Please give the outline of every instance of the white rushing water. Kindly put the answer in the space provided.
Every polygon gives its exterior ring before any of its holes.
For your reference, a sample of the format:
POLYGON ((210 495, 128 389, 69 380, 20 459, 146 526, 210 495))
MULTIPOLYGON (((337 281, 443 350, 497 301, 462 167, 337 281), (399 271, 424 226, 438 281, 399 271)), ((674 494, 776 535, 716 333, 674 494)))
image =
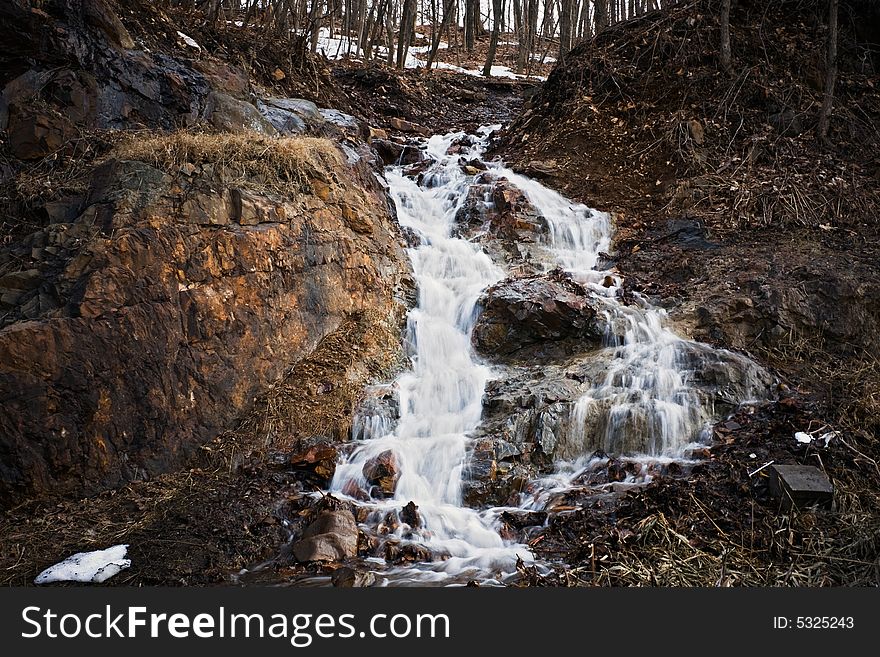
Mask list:
MULTIPOLYGON (((462 133, 429 138, 425 154, 435 162, 425 171, 421 184, 404 175, 402 167, 388 167, 386 175, 401 225, 415 232, 422 243, 409 251, 419 292, 417 307, 410 312, 408 325, 412 367, 396 381, 399 415, 396 425, 384 414, 356 417, 354 435, 358 446, 337 468, 332 487, 337 494, 371 489, 362 472, 366 462, 389 450, 394 454, 401 474, 392 499, 371 499, 374 525, 387 513, 412 501, 418 505, 422 528, 412 533, 404 524, 396 532, 401 539, 418 542, 445 559, 417 568, 420 579, 472 573, 491 578, 513 572, 517 557, 532 559, 527 547, 502 540, 495 526, 499 510, 476 511, 462 505, 462 475, 466 462, 469 435, 481 422, 483 390, 494 372, 474 355, 470 340, 478 298, 485 289, 506 275, 478 245, 454 235, 455 217, 476 177, 463 172, 459 160, 482 156, 486 140, 476 143, 468 152, 446 155, 450 146, 462 133)), ((607 325, 605 346, 598 355, 605 375, 585 386, 583 396, 574 406, 564 440, 582 454, 523 500, 523 507, 538 508, 552 491, 564 488, 588 465, 588 455, 597 449, 657 460, 680 458, 688 446, 698 439, 712 412, 689 382, 688 355, 712 349, 678 337, 664 326, 664 312, 645 303, 623 305, 618 296, 621 279, 612 272, 596 269, 601 253, 611 249, 612 227, 609 215, 572 202, 533 180, 517 174, 498 163, 489 163, 490 174, 505 177, 524 193, 548 223, 546 268, 561 267, 601 299, 607 325)))
POLYGON ((409 251, 419 292, 418 305, 409 313, 408 330, 413 350, 412 369, 397 380, 400 418, 391 433, 369 435, 372 420, 358 422, 358 433, 365 439, 349 459, 337 468, 332 487, 339 492, 354 483, 365 491, 370 488, 361 471, 366 462, 389 449, 394 452, 400 473, 393 500, 376 501, 377 514, 413 501, 418 505, 423 528, 416 538, 432 551, 450 557, 436 565, 437 570, 454 573, 475 569, 486 572, 512 572, 518 555, 528 561, 531 555, 525 547, 504 542, 494 528, 494 513, 479 513, 462 505, 462 471, 465 465, 468 434, 478 425, 482 412, 481 401, 486 382, 491 378, 491 369, 475 358, 470 341, 477 301, 482 291, 505 275, 477 245, 451 235, 456 213, 473 179, 461 172, 457 157, 445 154, 456 135, 434 136, 427 143, 427 156, 437 161, 426 174, 422 186, 402 174, 401 168, 389 168, 386 174, 401 226, 415 231, 422 243, 409 251))

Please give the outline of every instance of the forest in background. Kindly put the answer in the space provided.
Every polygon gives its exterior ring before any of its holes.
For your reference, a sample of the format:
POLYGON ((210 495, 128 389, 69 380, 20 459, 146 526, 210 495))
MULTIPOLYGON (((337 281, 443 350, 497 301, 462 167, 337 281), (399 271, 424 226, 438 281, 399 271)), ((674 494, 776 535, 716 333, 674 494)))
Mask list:
MULTIPOLYGON (((322 29, 341 38, 345 55, 366 60, 384 58, 389 65, 404 68, 409 49, 418 39, 427 39, 429 44, 427 67, 434 65, 438 51, 444 43, 462 48, 468 53, 474 53, 479 38, 489 38, 483 74, 490 75, 499 44, 518 46, 517 73, 526 72, 532 60, 563 55, 576 45, 615 23, 675 4, 669 0, 472 0, 165 0, 164 5, 178 10, 202 12, 210 24, 229 23, 242 29, 253 28, 280 35, 294 32, 306 38, 312 52, 317 52, 322 29)), ((729 12, 729 1, 724 4, 729 12)))

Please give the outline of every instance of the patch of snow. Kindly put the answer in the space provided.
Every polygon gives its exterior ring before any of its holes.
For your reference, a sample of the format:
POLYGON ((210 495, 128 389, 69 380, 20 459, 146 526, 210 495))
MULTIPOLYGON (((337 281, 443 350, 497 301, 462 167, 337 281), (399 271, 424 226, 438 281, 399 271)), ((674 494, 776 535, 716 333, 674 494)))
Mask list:
POLYGON ((193 39, 181 31, 177 31, 177 34, 184 43, 188 46, 197 50, 201 51, 201 46, 193 39))
POLYGON ((68 581, 94 583, 102 583, 122 570, 131 566, 131 560, 126 558, 128 544, 121 544, 102 550, 74 554, 63 561, 44 570, 34 580, 34 584, 44 584, 68 581))
MULTIPOLYGON (((354 56, 359 53, 357 39, 343 36, 339 37, 332 36, 328 28, 320 28, 317 45, 317 51, 329 59, 337 59, 350 55, 354 56)), ((431 45, 413 46, 408 49, 404 68, 423 68, 427 66, 427 61, 416 56, 427 54, 431 48, 431 45)), ((533 75, 529 76, 515 73, 505 66, 493 66, 490 72, 491 76, 515 79, 530 79, 543 81, 547 78, 533 75)), ((474 76, 482 76, 482 70, 468 69, 444 62, 434 62, 434 68, 440 68, 474 76)), ((377 47, 375 51, 377 59, 384 61, 387 57, 388 52, 386 47, 377 47)), ((438 49, 445 49, 449 47, 449 43, 441 41, 438 45, 438 49)), ((545 61, 556 61, 548 57, 545 61)))
POLYGON ((813 437, 808 434, 804 432, 795 432, 794 437, 797 442, 807 444, 812 442, 813 437))

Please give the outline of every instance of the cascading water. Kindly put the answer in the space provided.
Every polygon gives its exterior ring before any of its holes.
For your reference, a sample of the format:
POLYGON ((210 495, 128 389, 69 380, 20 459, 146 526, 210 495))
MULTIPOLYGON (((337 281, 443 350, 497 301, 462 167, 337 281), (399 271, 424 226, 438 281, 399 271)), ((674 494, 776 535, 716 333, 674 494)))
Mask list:
MULTIPOLYGON (((412 500, 418 505, 423 528, 413 537, 434 552, 449 557, 436 565, 437 570, 454 573, 472 569, 512 571, 518 556, 528 560, 531 554, 522 546, 505 543, 492 526, 494 516, 463 507, 461 497, 462 470, 465 464, 468 433, 478 425, 482 412, 481 396, 492 371, 475 359, 470 341, 477 300, 483 289, 502 278, 504 274, 478 246, 451 235, 455 216, 472 180, 461 172, 457 157, 445 153, 457 134, 429 138, 426 155, 436 161, 419 186, 398 168, 389 168, 387 178, 401 225, 416 232, 422 243, 409 251, 419 292, 418 306, 409 313, 408 329, 413 350, 412 369, 397 380, 400 417, 392 433, 368 436, 335 473, 332 489, 342 492, 353 485, 368 490, 369 486, 362 472, 365 464, 389 449, 394 455, 400 474, 392 499, 375 501, 377 517, 412 500)), ((367 420, 358 422, 362 434, 369 434, 367 420)))
MULTIPOLYGON (((462 132, 428 139, 425 155, 433 161, 423 174, 420 184, 403 174, 403 167, 389 167, 385 173, 401 226, 413 230, 422 243, 409 251, 419 291, 418 305, 409 316, 412 369, 396 380, 399 416, 395 427, 385 413, 360 415, 355 422, 357 447, 337 468, 331 488, 342 495, 371 490, 363 467, 384 453, 393 453, 400 476, 392 495, 369 500, 374 526, 389 510, 398 510, 410 501, 418 505, 422 526, 416 531, 404 524, 395 531, 400 539, 420 543, 441 559, 409 571, 418 580, 476 573, 488 578, 513 571, 517 558, 531 559, 527 547, 502 540, 495 526, 500 509, 479 512, 462 506, 462 476, 466 463, 469 434, 481 423, 483 390, 494 372, 474 356, 470 340, 479 294, 506 275, 477 245, 454 235, 455 217, 475 179, 460 167, 460 158, 481 157, 487 139, 478 140, 466 153, 447 154, 451 144, 463 136, 462 132)), ((597 449, 644 458, 680 459, 712 418, 711 405, 689 381, 704 358, 746 359, 680 338, 664 326, 664 312, 642 301, 627 306, 617 298, 621 281, 613 272, 596 269, 601 253, 610 249, 612 229, 609 215, 569 201, 561 195, 496 163, 488 163, 490 175, 503 177, 520 189, 548 223, 546 270, 560 266, 601 301, 607 325, 605 347, 591 356, 604 374, 585 384, 583 395, 573 406, 566 428, 558 428, 570 450, 581 456, 522 499, 523 507, 540 507, 549 492, 568 485, 587 464, 588 455, 597 449)))
POLYGON ((566 426, 559 429, 567 452, 580 455, 573 462, 557 464, 559 472, 534 486, 521 500, 525 508, 541 508, 553 493, 563 491, 597 460, 591 454, 623 455, 643 465, 683 460, 690 449, 700 445, 715 416, 714 401, 694 385, 693 378, 702 370, 724 365, 738 372, 741 378, 733 404, 761 398, 766 385, 754 363, 739 354, 682 338, 665 326, 666 313, 638 297, 629 305, 622 303, 619 296, 622 281, 614 272, 597 268, 601 253, 609 250, 613 231, 609 215, 571 202, 553 190, 498 165, 493 169, 520 189, 545 219, 549 228, 548 245, 553 262, 545 263, 546 268, 561 267, 602 302, 605 318, 605 348, 589 355, 604 375, 597 378, 573 406, 566 426))

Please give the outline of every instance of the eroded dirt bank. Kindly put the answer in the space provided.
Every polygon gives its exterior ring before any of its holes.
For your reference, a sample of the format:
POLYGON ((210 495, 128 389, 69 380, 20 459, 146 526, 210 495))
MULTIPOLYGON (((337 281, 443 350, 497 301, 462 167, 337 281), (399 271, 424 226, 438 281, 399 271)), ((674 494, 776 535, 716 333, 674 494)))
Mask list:
POLYGON ((876 214, 880 192, 877 175, 878 111, 875 35, 878 17, 865 3, 849 3, 842 53, 830 145, 819 144, 814 131, 821 99, 825 27, 818 8, 795 3, 734 3, 731 24, 734 59, 732 74, 725 74, 718 63, 719 26, 710 2, 690 2, 613 27, 570 53, 502 138, 497 152, 520 169, 577 200, 612 212, 617 233, 612 258, 631 288, 665 307, 681 332, 705 342, 746 352, 784 377, 779 401, 745 411, 715 428, 715 445, 687 480, 668 480, 628 496, 619 508, 573 510, 532 539, 539 552, 579 564, 571 581, 610 584, 877 584, 877 406, 880 287, 876 214), (836 510, 784 515, 767 495, 765 477, 749 473, 770 461, 820 466, 837 485, 836 510), (822 449, 795 443, 794 431, 841 430, 840 438, 822 449))

